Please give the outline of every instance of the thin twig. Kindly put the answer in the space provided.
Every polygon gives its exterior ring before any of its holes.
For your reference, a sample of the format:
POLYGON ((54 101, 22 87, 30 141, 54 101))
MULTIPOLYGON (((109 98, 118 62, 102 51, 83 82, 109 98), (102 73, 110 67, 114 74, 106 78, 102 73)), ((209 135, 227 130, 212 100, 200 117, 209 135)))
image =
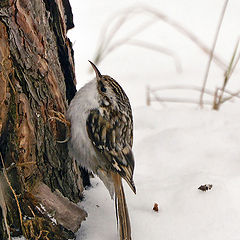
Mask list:
MULTIPOLYGON (((156 101, 157 101, 164 106, 165 106, 164 101, 164 99, 163 99, 158 96, 156 95, 158 94, 153 93, 152 94, 154 97, 156 101)), ((151 99, 150 100, 151 102, 151 99)))
MULTIPOLYGON (((186 86, 178 85, 175 85, 171 86, 166 86, 155 88, 154 89, 149 87, 148 85, 147 90, 147 102, 149 106, 151 102, 152 101, 150 96, 153 95, 155 100, 163 104, 163 102, 167 102, 184 103, 189 103, 193 104, 198 103, 196 100, 187 98, 179 98, 163 97, 159 97, 157 94, 158 91, 171 90, 171 89, 178 90, 176 89, 183 90, 188 90, 201 91, 201 88, 196 86, 190 86, 192 85, 186 86)), ((207 90, 206 93, 207 94, 211 96, 214 96, 215 93, 213 91, 207 90)), ((212 102, 208 101, 206 101, 205 104, 210 105, 212 105, 212 102)))
MULTIPOLYGON (((153 92, 167 90, 188 90, 199 91, 199 92, 201 91, 201 87, 200 87, 193 85, 169 85, 165 86, 159 87, 153 89, 152 87, 151 90, 153 92)), ((206 94, 211 95, 209 96, 213 96, 214 94, 214 92, 210 90, 206 89, 206 94)))
POLYGON ((202 87, 202 90, 200 95, 200 99, 199 101, 200 107, 203 107, 203 97, 205 90, 206 85, 208 77, 211 64, 214 54, 214 52, 218 37, 220 30, 224 17, 229 0, 226 0, 223 7, 218 24, 217 30, 215 34, 215 38, 214 39, 212 48, 208 63, 206 70, 202 87))
POLYGON ((101 29, 104 29, 104 31, 102 30, 100 39, 102 40, 98 41, 101 43, 98 48, 96 52, 98 54, 94 57, 94 61, 96 65, 97 64, 101 61, 103 57, 103 53, 116 33, 121 27, 127 19, 129 15, 127 13, 126 15, 119 19, 118 20, 114 27, 112 32, 111 32, 108 37, 106 34, 107 29, 109 26, 109 25, 101 29))
POLYGON ((5 166, 1 152, 0 151, 0 156, 3 167, 3 173, 6 180, 13 194, 16 201, 17 206, 18 208, 20 220, 20 223, 23 230, 23 219, 21 210, 17 195, 16 194, 15 190, 13 188, 7 175, 6 169, 5 166))
POLYGON ((148 85, 146 88, 146 105, 149 106, 150 106, 151 102, 150 95, 150 88, 148 85))
MULTIPOLYGON (((151 92, 154 92, 166 90, 179 90, 191 90, 198 91, 200 92, 202 88, 197 86, 191 85, 173 85, 169 86, 166 86, 154 88, 151 88, 151 92)), ((240 98, 238 95, 240 92, 236 93, 234 93, 226 89, 224 89, 224 93, 225 93, 229 94, 231 98, 234 97, 240 98)), ((205 89, 205 94, 212 96, 214 96, 215 95, 215 91, 212 91, 208 89, 205 89)), ((222 92, 222 89, 218 89, 218 91, 222 92)))
MULTIPOLYGON (((157 100, 161 102, 166 102, 181 103, 197 104, 199 103, 198 100, 191 99, 185 98, 176 98, 166 97, 162 98, 164 97, 159 98, 159 96, 157 100)), ((205 101, 204 104, 208 105, 212 105, 212 102, 210 101, 205 101)))
POLYGON ((173 58, 173 60, 174 60, 177 72, 182 72, 182 70, 181 63, 177 55, 171 50, 161 46, 146 42, 145 41, 137 40, 133 39, 135 40, 130 40, 126 43, 128 44, 138 46, 149 49, 160 52, 173 58))
MULTIPOLYGON (((233 73, 234 72, 236 67, 239 62, 240 58, 240 51, 238 55, 236 58, 235 64, 234 62, 231 70, 229 74, 229 79, 233 73)), ((239 47, 240 38, 239 38, 237 43, 239 47)))
MULTIPOLYGON (((138 40, 132 40, 133 37, 150 27, 152 24, 156 22, 156 19, 150 21, 143 24, 139 26, 129 34, 125 37, 113 43, 111 43, 113 39, 116 35, 119 30, 132 15, 147 12, 168 24, 187 37, 192 41, 204 52, 209 55, 211 51, 206 44, 199 40, 199 38, 190 31, 181 25, 176 21, 165 15, 159 11, 149 7, 145 6, 138 6, 134 5, 134 6, 125 10, 118 11, 118 14, 115 13, 114 16, 107 20, 101 32, 99 41, 100 43, 95 55, 94 60, 96 64, 103 60, 107 55, 120 46, 127 43, 133 44, 133 42, 138 40), (108 35, 107 33, 109 28, 112 24, 114 22, 115 18, 119 18, 112 28, 108 35)), ((222 59, 214 54, 213 55, 213 59, 218 66, 225 69, 226 65, 222 59)), ((159 47, 148 47, 147 48, 154 50, 160 51, 160 50, 159 47)), ((143 44, 135 43, 134 45, 145 45, 143 44)), ((161 51, 163 53, 169 55, 166 51, 161 51)))
POLYGON ((141 9, 134 7, 126 9, 125 9, 118 12, 118 14, 114 14, 113 16, 109 17, 102 28, 100 35, 100 40, 97 42, 100 42, 100 44, 98 48, 97 47, 96 56, 94 57, 94 61, 97 65, 103 58, 103 53, 106 51, 114 37, 127 20, 133 15, 137 13, 138 13, 139 10, 142 11, 141 9), (113 27, 112 26, 112 31, 109 31, 109 34, 105 34, 107 33, 110 26, 114 21, 117 17, 118 18, 117 21, 113 27))
POLYGON ((103 54, 102 58, 105 58, 106 56, 107 55, 114 50, 120 46, 126 43, 132 38, 143 31, 147 29, 146 28, 150 26, 151 25, 157 21, 154 19, 149 20, 151 21, 146 22, 143 24, 142 24, 135 29, 131 33, 130 32, 128 36, 117 41, 113 44, 108 47, 108 48, 103 54))
POLYGON ((7 221, 7 208, 5 198, 4 199, 3 187, 0 181, 0 205, 2 209, 2 213, 4 222, 6 229, 8 237, 8 240, 11 240, 10 229, 10 228, 7 221))
MULTIPOLYGON (((204 52, 208 55, 211 54, 211 49, 209 49, 207 45, 202 42, 195 34, 181 25, 179 23, 168 16, 162 13, 158 10, 145 6, 143 8, 148 12, 152 13, 163 21, 171 26, 176 29, 176 30, 182 34, 187 37, 194 43, 204 52)), ((224 69, 226 68, 226 64, 222 61, 220 57, 215 54, 214 53, 212 57, 215 62, 220 68, 224 69)))
MULTIPOLYGON (((171 102, 195 103, 195 100, 183 100, 183 101, 179 98, 160 98, 157 94, 158 91, 177 90, 191 90, 201 92, 201 89, 203 88, 193 85, 167 85, 165 86, 154 88, 147 87, 147 105, 150 105, 151 101, 152 101, 150 95, 153 95, 155 100, 159 101, 160 102, 168 101, 171 102)), ((221 104, 233 98, 234 97, 240 98, 240 91, 234 93, 224 88, 217 88, 216 90, 222 94, 222 91, 230 96, 225 98, 220 101, 221 104)), ((216 91, 212 91, 208 89, 205 89, 205 94, 212 96, 216 98, 216 91)), ((205 103, 210 106, 210 102, 203 102, 205 103)), ((216 102, 216 100, 213 101, 216 102)))
POLYGON ((235 47, 233 54, 231 59, 227 70, 225 74, 224 82, 221 90, 222 90, 220 95, 215 105, 217 108, 218 110, 222 101, 223 96, 225 88, 230 78, 230 76, 233 72, 234 60, 236 56, 237 51, 239 44, 239 40, 238 40, 235 47))
POLYGON ((232 98, 236 97, 240 98, 240 96, 238 96, 240 93, 240 91, 239 91, 235 93, 230 94, 232 95, 228 97, 227 97, 223 99, 222 99, 220 103, 222 104, 227 101, 231 100, 232 98))

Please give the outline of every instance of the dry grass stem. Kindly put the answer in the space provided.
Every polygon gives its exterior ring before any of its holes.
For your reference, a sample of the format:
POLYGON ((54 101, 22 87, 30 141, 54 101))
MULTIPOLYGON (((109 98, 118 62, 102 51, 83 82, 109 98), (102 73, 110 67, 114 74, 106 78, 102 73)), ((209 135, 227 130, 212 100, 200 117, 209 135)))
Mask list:
POLYGON ((240 98, 239 94, 240 96, 240 91, 239 91, 235 93, 233 93, 228 97, 223 98, 221 102, 221 104, 225 103, 225 102, 230 100, 235 97, 240 98))
POLYGON ((216 45, 220 30, 224 17, 229 0, 226 0, 223 7, 218 24, 214 39, 212 47, 210 57, 209 55, 209 60, 207 66, 204 78, 202 87, 202 91, 201 91, 199 103, 200 107, 203 107, 203 97, 205 90, 208 77, 211 64, 214 54, 215 47, 216 45))
MULTIPOLYGON (((152 101, 157 101, 162 104, 165 102, 194 103, 196 103, 196 100, 190 99, 175 98, 159 97, 156 92, 163 91, 172 90, 187 91, 189 90, 194 91, 201 92, 202 88, 198 86, 192 85, 167 85, 161 87, 151 88, 148 85, 146 88, 146 102, 147 106, 150 106, 152 101)), ((240 98, 239 93, 240 95, 240 91, 236 93, 234 93, 230 91, 225 88, 218 88, 214 91, 207 89, 205 89, 205 94, 210 96, 213 97, 213 105, 214 107, 215 105, 219 99, 219 96, 223 94, 224 91, 224 93, 229 95, 230 96, 223 99, 222 99, 220 103, 222 103, 233 98, 234 97, 240 98)), ((212 105, 211 101, 205 101, 204 104, 208 105, 212 105)))
POLYGON ((155 18, 154 20, 151 20, 142 24, 135 29, 125 37, 117 41, 111 45, 108 46, 102 54, 102 59, 106 57, 107 55, 117 48, 127 43, 131 39, 138 34, 142 32, 154 23, 156 22, 155 18))
POLYGON ((235 48, 231 59, 227 70, 225 74, 224 82, 223 84, 221 93, 219 99, 219 104, 221 103, 224 91, 229 80, 231 75, 233 72, 233 68, 234 60, 236 56, 237 51, 239 44, 239 39, 238 41, 235 48))
MULTIPOLYGON (((163 102, 181 103, 197 104, 199 104, 198 100, 196 100, 188 98, 179 98, 163 97, 165 98, 161 98, 160 101, 163 102)), ((204 104, 208 105, 212 105, 212 101, 205 101, 204 104)), ((155 100, 159 101, 159 97, 158 99, 155 100)))
MULTIPOLYGON (((176 21, 165 15, 159 11, 146 6, 133 6, 133 7, 120 11, 107 20, 102 29, 100 36, 99 45, 97 49, 95 54, 94 61, 97 64, 102 61, 105 57, 117 48, 125 44, 138 45, 136 46, 142 47, 160 52, 174 58, 177 70, 180 71, 181 67, 180 68, 179 60, 173 52, 173 51, 161 46, 156 45, 151 43, 146 43, 146 42, 133 39, 136 35, 144 31, 148 28, 154 23, 156 23, 159 19, 163 21, 168 24, 187 37, 198 46, 201 50, 207 54, 211 54, 211 49, 209 49, 207 45, 202 42, 198 37, 181 25, 176 21), (153 15, 154 19, 152 19, 138 26, 131 32, 124 37, 120 39, 113 42, 114 37, 116 36, 118 32, 129 19, 134 16, 147 13, 153 15)), ((212 53, 212 57, 216 64, 221 68, 226 68, 226 64, 221 59, 221 58, 212 53)))
MULTIPOLYGON (((100 44, 96 51, 96 55, 94 58, 94 62, 97 64, 102 61, 102 60, 106 55, 106 53, 110 44, 114 37, 124 24, 127 20, 139 13, 140 10, 141 12, 141 9, 133 7, 134 8, 127 8, 129 9, 119 11, 118 14, 115 14, 109 18, 108 19, 102 28, 100 36, 100 41, 99 39, 100 44), (111 30, 109 30, 111 24, 112 26, 111 30), (114 23, 115 19, 116 21, 114 25, 114 23)), ((144 30, 143 28, 141 31, 144 30)))
MULTIPOLYGON (((149 85, 146 89, 146 102, 148 106, 150 105, 152 101, 156 101, 162 104, 165 102, 180 103, 198 104, 198 101, 194 99, 186 98, 167 97, 159 97, 157 94, 158 91, 173 90, 186 90, 201 91, 201 87, 196 86, 192 85, 188 85, 184 86, 180 85, 175 85, 171 86, 166 86, 155 88, 154 89, 149 87, 149 85), (153 96, 153 98, 150 97, 153 96)), ((209 96, 214 96, 215 93, 213 91, 207 90, 206 89, 206 94, 211 95, 209 96)), ((212 105, 212 102, 210 101, 205 101, 204 103, 207 105, 212 105)))
POLYGON ((150 106, 151 102, 150 92, 150 88, 148 85, 146 88, 146 105, 149 106, 150 106))
POLYGON ((121 17, 117 19, 117 21, 114 26, 113 29, 108 35, 106 34, 109 30, 110 26, 109 22, 113 23, 116 17, 116 15, 115 14, 107 20, 107 21, 102 29, 100 36, 100 41, 99 39, 100 44, 96 51, 97 53, 96 58, 95 56, 94 61, 97 65, 102 59, 102 57, 103 53, 110 43, 111 41, 119 30, 129 17, 131 15, 132 11, 129 10, 128 12, 124 13, 121 17))
MULTIPOLYGON (((164 86, 155 88, 150 90, 152 92, 154 92, 166 90, 191 90, 201 92, 201 87, 200 87, 193 85, 171 85, 167 86, 164 86)), ((214 91, 212 91, 208 89, 206 89, 205 93, 211 96, 215 95, 214 94, 214 91)))
POLYGON ((226 99, 228 100, 232 99, 233 96, 234 98, 234 94, 231 94, 231 96, 227 98, 224 99, 224 101, 221 99, 223 99, 223 95, 225 91, 226 86, 229 81, 229 80, 235 69, 239 61, 239 54, 238 56, 236 60, 235 60, 239 44, 239 38, 234 49, 234 51, 233 53, 227 69, 225 73, 223 85, 221 89, 221 92, 219 96, 218 97, 218 93, 219 89, 216 89, 216 97, 214 101, 213 109, 215 110, 219 110, 221 104, 224 102, 226 102, 226 99))
POLYGON ((161 46, 154 44, 139 40, 132 40, 134 39, 127 41, 127 44, 138 46, 152 50, 159 52, 160 52, 173 58, 176 67, 176 71, 180 73, 182 72, 182 68, 180 60, 178 56, 171 50, 161 46))
MULTIPOLYGON (((165 99, 159 97, 159 95, 158 97, 156 93, 152 93, 153 97, 154 95, 154 100, 160 103, 161 105, 165 106, 165 102, 164 104, 165 100, 165 99)), ((150 96, 149 94, 149 98, 150 102, 149 100, 150 103, 152 101, 150 96)))
POLYGON ((212 54, 212 57, 215 62, 220 68, 224 69, 226 68, 226 64, 222 61, 220 57, 215 54, 212 53, 211 49, 209 49, 207 45, 202 42, 194 33, 184 27, 176 21, 172 19, 168 16, 162 13, 158 10, 156 10, 152 8, 144 6, 143 8, 147 11, 150 12, 159 18, 163 21, 171 26, 188 38, 199 47, 202 51, 208 55, 212 54))
MULTIPOLYGON (((231 76, 235 70, 236 67, 239 62, 240 58, 240 52, 236 58, 236 60, 232 67, 232 69, 229 75, 230 78, 231 76)), ((239 41, 239 40, 238 39, 238 41, 239 41)))

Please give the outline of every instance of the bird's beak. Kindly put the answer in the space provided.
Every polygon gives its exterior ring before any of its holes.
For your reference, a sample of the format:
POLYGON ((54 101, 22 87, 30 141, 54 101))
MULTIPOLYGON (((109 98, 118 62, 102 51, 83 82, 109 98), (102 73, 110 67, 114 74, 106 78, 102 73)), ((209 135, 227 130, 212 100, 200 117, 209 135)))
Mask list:
POLYGON ((101 80, 100 79, 102 76, 100 72, 94 64, 90 61, 89 61, 96 75, 97 80, 101 80))

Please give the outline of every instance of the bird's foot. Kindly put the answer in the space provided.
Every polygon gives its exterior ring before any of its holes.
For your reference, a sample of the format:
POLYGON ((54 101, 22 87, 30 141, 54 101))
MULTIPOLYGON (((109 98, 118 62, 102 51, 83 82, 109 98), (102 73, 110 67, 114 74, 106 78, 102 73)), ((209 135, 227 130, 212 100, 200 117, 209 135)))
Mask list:
POLYGON ((58 140, 56 141, 59 143, 65 143, 69 140, 70 136, 70 129, 71 125, 70 121, 69 121, 66 119, 64 114, 60 112, 58 112, 54 110, 50 110, 51 113, 53 113, 53 117, 52 115, 49 119, 49 121, 56 120, 62 123, 66 126, 67 132, 66 136, 67 135, 66 139, 62 141, 58 140))

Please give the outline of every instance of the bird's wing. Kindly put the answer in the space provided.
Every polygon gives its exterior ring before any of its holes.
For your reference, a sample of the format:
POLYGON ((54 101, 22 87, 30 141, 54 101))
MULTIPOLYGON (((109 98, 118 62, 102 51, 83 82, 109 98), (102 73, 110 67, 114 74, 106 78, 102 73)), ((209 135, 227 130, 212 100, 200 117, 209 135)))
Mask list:
POLYGON ((129 124, 132 124, 132 119, 127 116, 121 116, 121 120, 117 114, 111 114, 111 119, 108 118, 101 115, 99 110, 93 108, 90 112, 86 123, 88 135, 91 140, 93 145, 97 151, 101 154, 108 163, 112 171, 116 172, 125 179, 135 193, 135 187, 133 181, 134 160, 133 155, 131 148, 132 142, 132 127, 129 127, 129 124))

